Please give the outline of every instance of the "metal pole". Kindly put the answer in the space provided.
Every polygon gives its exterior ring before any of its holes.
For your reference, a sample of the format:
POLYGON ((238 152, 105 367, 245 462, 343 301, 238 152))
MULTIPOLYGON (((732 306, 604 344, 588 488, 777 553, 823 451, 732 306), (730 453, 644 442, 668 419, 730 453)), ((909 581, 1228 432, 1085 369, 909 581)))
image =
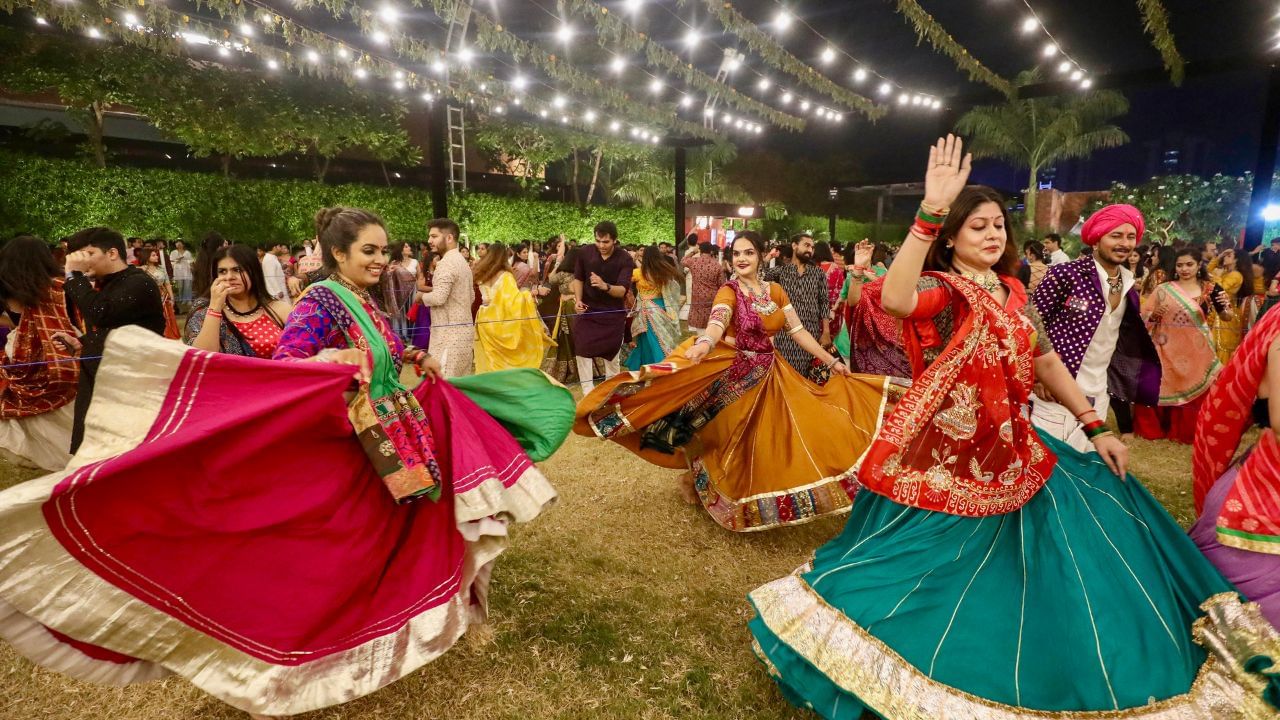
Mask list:
POLYGON ((1244 250, 1251 250, 1262 242, 1266 222, 1262 218, 1263 209, 1268 205, 1277 161, 1277 153, 1280 149, 1280 67, 1273 65, 1269 69, 1267 97, 1262 124, 1260 145, 1256 162, 1244 243, 1244 250))
POLYGON ((675 146, 675 183, 674 204, 675 238, 674 242, 677 247, 684 237, 686 199, 687 149, 682 146, 675 146))
POLYGON ((875 241, 880 243, 881 233, 881 227, 883 223, 884 213, 884 204, 885 196, 882 191, 877 198, 877 205, 876 222, 874 231, 875 235, 875 241))
POLYGON ((828 217, 828 243, 834 243, 837 239, 836 233, 837 219, 837 214, 838 188, 833 186, 828 191, 830 203, 828 217))
POLYGON ((442 96, 435 99, 430 105, 428 111, 428 148, 431 177, 430 187, 433 217, 448 217, 448 188, 449 174, 447 146, 449 141, 447 124, 447 99, 442 96))

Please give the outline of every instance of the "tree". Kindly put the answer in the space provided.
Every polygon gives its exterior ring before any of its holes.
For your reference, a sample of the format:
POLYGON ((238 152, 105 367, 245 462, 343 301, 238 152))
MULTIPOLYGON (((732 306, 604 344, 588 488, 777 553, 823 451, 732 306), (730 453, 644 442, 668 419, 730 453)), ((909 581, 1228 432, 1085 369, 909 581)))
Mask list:
MULTIPOLYGON (((752 202, 751 198, 745 190, 729 181, 723 170, 737 156, 733 145, 722 143, 690 150, 687 161, 686 192, 688 200, 714 202, 752 202)), ((621 173, 613 190, 613 196, 617 199, 649 207, 674 202, 674 160, 672 151, 662 150, 643 158, 637 158, 621 173)))
POLYGON ((6 30, 0 36, 0 55, 6 59, 0 65, 0 84, 21 92, 56 91, 71 116, 86 131, 90 151, 97 166, 106 167, 104 124, 108 108, 115 105, 133 106, 144 91, 171 81, 175 72, 180 72, 185 60, 164 56, 137 47, 85 42, 79 39, 52 35, 28 36, 6 30))
MULTIPOLYGON (((1039 171, 1063 160, 1088 157, 1097 150, 1121 146, 1129 140, 1126 133, 1109 121, 1128 112, 1129 103, 1121 93, 1113 91, 1095 91, 1083 95, 1057 96, 1013 100, 1003 104, 973 108, 959 119, 955 129, 965 137, 974 158, 996 158, 1029 170, 1026 200, 1027 228, 1034 228, 1036 195, 1039 171)), ((1033 70, 1019 75, 1015 83, 1019 88, 1039 82, 1039 73, 1033 70)))
MULTIPOLYGON (((1130 187, 1123 183, 1113 183, 1110 197, 1106 202, 1122 202, 1133 205, 1142 211, 1147 223, 1147 232, 1158 237, 1166 245, 1175 239, 1198 242, 1235 239, 1247 221, 1252 181, 1251 173, 1241 177, 1218 174, 1208 179, 1193 175, 1177 175, 1154 177, 1141 185, 1130 187)), ((1107 203, 1100 201, 1093 204, 1089 212, 1095 211, 1107 203)))

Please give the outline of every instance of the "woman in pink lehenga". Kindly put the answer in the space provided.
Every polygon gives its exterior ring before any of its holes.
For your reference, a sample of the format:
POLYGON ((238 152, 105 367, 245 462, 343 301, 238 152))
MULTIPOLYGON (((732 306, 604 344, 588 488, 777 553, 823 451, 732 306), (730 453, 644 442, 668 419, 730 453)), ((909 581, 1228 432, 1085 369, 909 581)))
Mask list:
MULTIPOLYGON (((320 217, 320 238, 331 279, 313 284, 297 304, 276 352, 276 361, 200 351, 129 326, 111 334, 88 420, 88 436, 67 470, 0 492, 0 635, 33 661, 78 678, 121 685, 176 673, 223 701, 254 714, 289 715, 346 702, 391 683, 446 652, 474 621, 483 621, 492 563, 504 548, 507 522, 534 519, 556 494, 511 433, 450 383, 437 380, 438 365, 422 351, 401 345, 367 293, 386 267, 386 236, 378 217, 364 211, 332 208, 320 217), (397 382, 401 362, 411 362, 429 378, 412 391, 397 382), (308 443, 288 464, 278 463, 278 448, 308 443), (353 363, 364 381, 348 404, 353 363)), ((574 411, 570 395, 534 370, 482 376, 475 386, 492 389, 476 401, 520 419, 515 431, 538 460, 563 441, 574 411)))

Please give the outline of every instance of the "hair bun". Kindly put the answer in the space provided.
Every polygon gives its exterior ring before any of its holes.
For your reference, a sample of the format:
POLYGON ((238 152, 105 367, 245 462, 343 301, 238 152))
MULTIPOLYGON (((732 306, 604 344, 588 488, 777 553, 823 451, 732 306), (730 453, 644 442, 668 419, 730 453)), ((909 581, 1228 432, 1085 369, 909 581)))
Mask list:
POLYGON ((321 235, 346 208, 341 206, 323 208, 316 212, 314 220, 317 236, 321 235))

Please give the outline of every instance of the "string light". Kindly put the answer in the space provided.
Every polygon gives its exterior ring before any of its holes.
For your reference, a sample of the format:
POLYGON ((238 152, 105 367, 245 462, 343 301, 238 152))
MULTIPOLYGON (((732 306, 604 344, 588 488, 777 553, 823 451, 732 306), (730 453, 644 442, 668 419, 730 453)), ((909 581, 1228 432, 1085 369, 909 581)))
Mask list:
POLYGON ((543 119, 547 118, 548 114, 547 110, 545 109, 540 109, 538 112, 539 117, 543 118, 543 119))
POLYGON ((664 86, 660 79, 654 78, 650 83, 649 88, 652 94, 658 94, 662 92, 664 86))
POLYGON ((834 61, 836 57, 836 53, 834 49, 828 46, 821 52, 820 58, 824 64, 829 64, 834 61))
POLYGON ((776 15, 774 25, 780 31, 785 30, 790 26, 794 19, 788 11, 782 10, 776 15))
POLYGON ((431 102, 433 98, 432 92, 425 92, 420 96, 424 102, 431 102))
POLYGON ((780 99, 784 105, 788 104, 792 101, 793 97, 792 93, 788 91, 789 92, 784 92, 780 99))
POLYGON ((810 106, 810 102, 806 100, 802 100, 799 107, 803 111, 809 110, 810 106))
POLYGON ((1039 23, 1035 17, 1026 17, 1021 24, 1021 31, 1025 34, 1033 32, 1039 27, 1039 23))
POLYGON ((853 78, 856 83, 860 83, 866 80, 868 72, 863 68, 859 68, 854 71, 853 78))
POLYGON ((687 46, 691 48, 696 46, 701 40, 699 33, 696 29, 690 29, 685 36, 684 41, 687 46))
POLYGON ((886 81, 880 85, 879 90, 880 95, 884 96, 888 96, 892 91, 892 84, 886 81))
POLYGON ((642 0, 625 0, 624 5, 626 10, 632 13, 638 12, 641 8, 642 4, 642 0))
POLYGON ((654 144, 658 144, 660 140, 659 135, 658 137, 656 134, 651 136, 651 142, 654 144))
POLYGON ((516 89, 521 91, 525 90, 528 84, 528 80, 522 75, 517 74, 512 81, 512 86, 516 89))
POLYGON ((730 113, 726 112, 722 115, 722 121, 726 123, 732 123, 733 117, 730 113))
POLYGON ((555 108, 559 109, 565 107, 567 101, 565 97, 561 95, 556 95, 553 99, 552 103, 555 108))
POLYGON ((560 41, 566 43, 570 42, 574 35, 574 29, 569 23, 562 23, 557 32, 557 36, 560 41))
POLYGON ((758 89, 762 91, 767 89, 771 86, 771 81, 766 77, 762 77, 757 84, 758 89))
POLYGON ((619 131, 621 126, 619 122, 615 120, 615 121, 610 122, 609 126, 609 130, 615 133, 619 131))
POLYGON ((394 81, 393 86, 397 91, 404 90, 406 85, 404 80, 398 79, 394 81))
POLYGON ((459 50, 458 55, 459 60, 464 64, 470 63, 474 57, 474 53, 470 47, 465 46, 459 50))
POLYGON ((389 41, 389 37, 387 33, 381 30, 374 30, 371 34, 371 39, 378 44, 387 44, 389 41))
POLYGON ((356 78, 362 80, 366 78, 368 73, 366 69, 362 67, 355 68, 354 74, 356 78))
POLYGON ((345 60, 350 59, 351 55, 350 51, 345 47, 338 47, 337 54, 340 59, 345 60))
POLYGON ((1073 81, 1080 81, 1083 77, 1083 72, 1078 69, 1071 73, 1070 78, 1073 81))
POLYGON ((910 101, 910 95, 904 92, 899 95, 898 99, 899 105, 907 105, 910 101))
POLYGON ((99 39, 102 37, 102 33, 95 27, 90 27, 87 32, 88 37, 95 39, 99 39))
POLYGON ((399 80, 403 80, 405 76, 403 71, 397 70, 394 74, 394 79, 399 80))
POLYGON ((583 118, 586 123, 592 123, 597 119, 597 114, 593 109, 589 109, 583 114, 583 118))
POLYGON ((217 51, 219 56, 225 58, 230 56, 230 51, 227 47, 223 46, 219 46, 217 51))
POLYGON ((393 6, 389 4, 386 4, 381 7, 378 14, 380 19, 390 24, 393 24, 397 22, 399 18, 399 11, 393 6))
POLYGON ((255 35, 256 30, 250 23, 246 22, 242 22, 239 27, 241 34, 247 37, 251 37, 255 35))
POLYGON ((1085 78, 1081 83, 1081 88, 1088 89, 1092 87, 1093 83, 1092 79, 1085 78))
POLYGON ((273 59, 269 59, 267 63, 267 68, 274 71, 278 69, 279 65, 277 61, 273 59))
POLYGON ((443 60, 438 59, 432 62, 431 68, 434 73, 438 74, 442 74, 446 71, 446 66, 443 60))
POLYGON ((48 21, 44 18, 40 16, 36 16, 35 20, 38 25, 44 26, 48 26, 48 21))
POLYGON ((619 74, 623 72, 626 66, 626 60, 619 56, 615 56, 610 63, 610 68, 615 74, 619 74))
POLYGON ((703 112, 704 116, 709 117, 714 116, 716 112, 714 108, 710 107, 705 107, 703 112))
POLYGON ((1058 46, 1054 43, 1049 43, 1044 47, 1042 52, 1045 57, 1052 57, 1056 55, 1059 51, 1058 46))
POLYGON ((1059 73, 1066 74, 1071 70, 1072 66, 1069 61, 1064 61, 1059 64, 1057 69, 1059 73))
POLYGON ((679 103, 681 107, 687 108, 691 106, 693 102, 693 98, 686 94, 681 99, 679 103))

